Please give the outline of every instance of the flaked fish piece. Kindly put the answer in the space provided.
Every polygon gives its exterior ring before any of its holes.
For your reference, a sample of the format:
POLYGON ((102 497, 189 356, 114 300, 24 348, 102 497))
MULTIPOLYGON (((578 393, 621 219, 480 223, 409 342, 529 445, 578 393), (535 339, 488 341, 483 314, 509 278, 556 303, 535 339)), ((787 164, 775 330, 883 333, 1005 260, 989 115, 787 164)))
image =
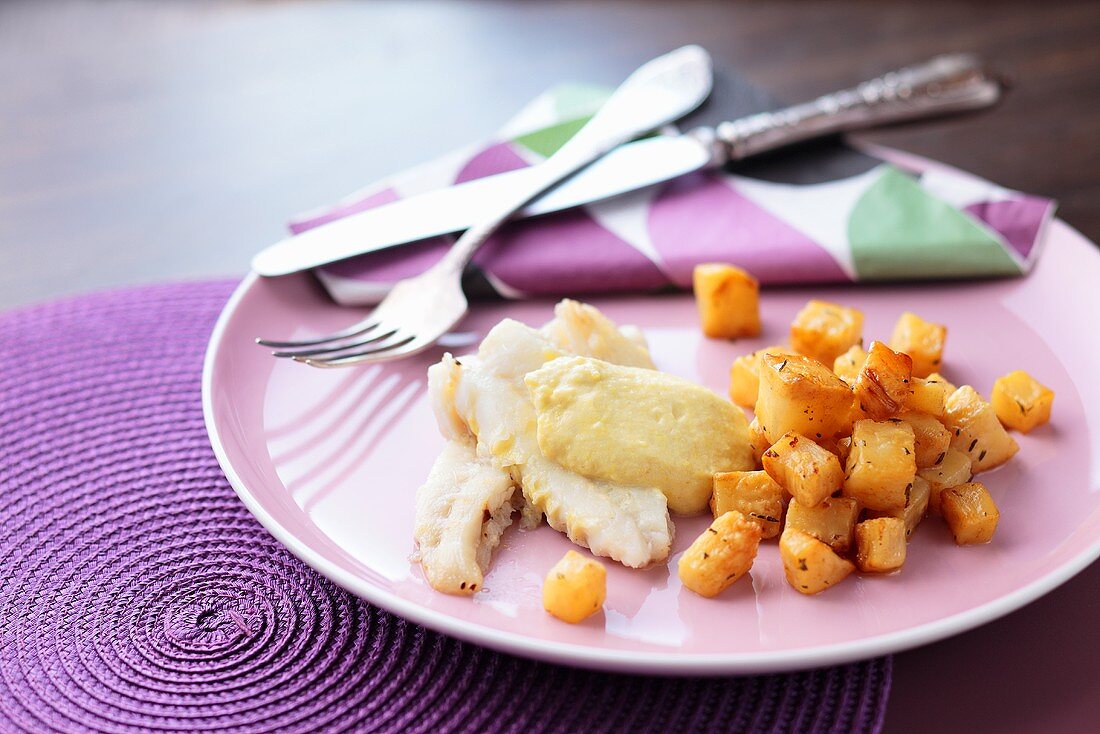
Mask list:
POLYGON ((658 489, 616 485, 589 479, 569 471, 540 455, 523 465, 523 492, 528 501, 542 510, 549 525, 568 536, 574 543, 588 548, 596 555, 608 557, 632 568, 643 568, 666 559, 671 549, 673 529, 664 495, 658 489))
POLYGON ((472 594, 482 587, 484 575, 488 569, 492 553, 499 543, 503 532, 512 522, 513 513, 520 498, 510 475, 479 456, 473 440, 449 440, 434 464, 427 480, 417 491, 414 535, 419 547, 420 561, 429 584, 438 591, 453 594, 472 594))
POLYGON ((541 524, 544 517, 543 512, 538 507, 527 501, 521 490, 516 495, 523 501, 519 509, 520 513, 518 527, 523 530, 529 530, 537 528, 541 524))
POLYGON ((542 328, 541 334, 566 354, 590 357, 625 366, 655 368, 642 332, 635 327, 629 326, 620 327, 593 306, 565 298, 555 306, 555 318, 542 328))
MULTIPOLYGON (((440 362, 429 367, 427 373, 427 382, 429 401, 439 429, 442 436, 450 441, 455 440, 473 443, 474 435, 456 412, 454 406, 454 395, 457 372, 454 368, 458 361, 449 353, 445 353, 440 362)), ((477 357, 467 357, 471 360, 477 357)))

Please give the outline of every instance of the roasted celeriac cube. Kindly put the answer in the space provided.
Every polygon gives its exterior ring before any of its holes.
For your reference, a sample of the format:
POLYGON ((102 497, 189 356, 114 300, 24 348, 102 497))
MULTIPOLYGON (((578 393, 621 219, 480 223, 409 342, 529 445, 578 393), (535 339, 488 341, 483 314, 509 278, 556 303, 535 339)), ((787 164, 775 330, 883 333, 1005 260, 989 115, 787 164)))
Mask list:
POLYGON ((851 449, 851 436, 837 439, 835 443, 838 457, 841 461, 842 465, 845 465, 851 449))
POLYGON ((899 510, 895 510, 887 513, 870 511, 868 515, 872 518, 877 517, 896 517, 904 523, 906 540, 910 538, 915 530, 927 513, 931 496, 931 484, 918 473, 914 479, 912 488, 909 490, 905 507, 899 510))
POLYGON ((851 546, 853 530, 859 516, 860 509, 856 500, 844 497, 831 497, 812 507, 804 506, 793 498, 788 507, 785 527, 809 534, 828 545, 838 553, 846 553, 851 546))
POLYGON ((756 555, 761 537, 761 530, 758 524, 737 511, 730 511, 715 519, 712 523, 691 545, 679 560, 678 569, 680 579, 684 586, 704 597, 716 596, 750 570, 756 555))
POLYGON ((851 430, 851 426, 854 426, 854 423, 860 420, 875 420, 875 418, 863 410, 860 406, 853 393, 853 397, 852 406, 849 412, 848 432, 850 435, 851 430))
POLYGON ((899 414, 898 418, 912 427, 915 439, 916 465, 920 469, 934 465, 938 458, 949 448, 951 440, 951 432, 934 417, 924 414, 912 412, 899 414))
POLYGON ((742 407, 751 409, 755 406, 759 385, 757 351, 736 358, 732 364, 730 370, 729 397, 733 403, 742 407))
POLYGON ((871 510, 890 511, 902 509, 906 503, 906 493, 911 489, 916 470, 914 433, 910 425, 900 421, 879 422, 868 420, 856 421, 853 431, 851 448, 846 464, 846 476, 843 486, 843 495, 857 500, 861 506, 871 510))
POLYGON ((815 506, 840 489, 844 481, 844 473, 837 456, 818 445, 810 439, 798 433, 790 432, 783 436, 764 453, 762 459, 764 470, 795 499, 807 507, 815 506))
POLYGON ((829 302, 815 299, 810 301, 799 311, 790 327, 790 337, 792 348, 799 353, 815 359, 827 366, 833 365, 837 357, 862 340, 863 315, 860 311, 829 302))
POLYGON ((971 471, 975 474, 1001 465, 1017 453, 1018 447, 1016 442, 1005 430, 992 407, 970 386, 964 385, 949 396, 946 406, 945 421, 952 433, 951 448, 968 453, 972 462, 971 471))
POLYGON ((786 433, 793 431, 812 438, 828 438, 849 431, 853 398, 851 389, 829 369, 813 359, 803 356, 766 353, 760 357, 760 384, 755 413, 769 440, 773 443, 786 433))
POLYGON ((917 527, 923 520, 927 514, 931 495, 931 485, 926 479, 918 474, 914 479, 913 486, 909 493, 905 509, 897 516, 903 521, 906 531, 906 539, 910 538, 917 527))
POLYGON ((889 346, 894 350, 909 355, 912 360, 912 372, 915 376, 924 377, 938 370, 941 364, 947 331, 946 326, 925 321, 914 313, 906 312, 901 315, 894 328, 889 346))
POLYGON ((910 386, 911 391, 904 402, 906 411, 921 413, 932 416, 938 419, 944 416, 947 397, 957 388, 953 385, 935 374, 925 378, 915 377, 911 379, 910 386))
POLYGON ((887 573, 900 569, 905 562, 906 552, 906 535, 904 521, 895 517, 882 517, 863 521, 856 525, 855 531, 856 547, 856 564, 862 572, 887 573))
POLYGON ((968 482, 972 476, 971 467, 972 463, 968 454, 952 449, 948 449, 936 461, 932 466, 919 471, 918 476, 928 481, 930 491, 929 498, 929 510, 934 514, 941 514, 940 503, 940 496, 943 490, 968 482))
POLYGON ((967 483, 944 490, 940 497, 941 511, 958 545, 965 545, 987 543, 992 539, 999 521, 999 511, 988 491, 981 483, 967 483))
POLYGON ((763 539, 777 536, 781 530, 787 498, 786 493, 782 487, 763 470, 715 473, 713 481, 713 492, 710 505, 713 516, 717 518, 731 511, 737 511, 760 525, 763 539))
POLYGON ((877 420, 882 420, 893 416, 902 410, 911 392, 911 377, 912 361, 908 355, 895 352, 881 342, 875 341, 871 345, 854 387, 855 397, 862 410, 877 420))
POLYGON ((756 279, 745 271, 732 265, 718 263, 696 264, 693 273, 693 287, 704 334, 713 338, 733 338, 758 336, 760 332, 759 297, 759 285, 756 279))
POLYGON ((1018 370, 996 379, 991 395, 991 403, 998 418, 1005 427, 1027 433, 1037 426, 1049 422, 1054 394, 1050 389, 1040 383, 1025 371, 1018 370))
POLYGON ((761 466, 762 455, 773 444, 768 439, 762 425, 759 423, 759 418, 754 416, 753 420, 749 423, 749 440, 756 466, 761 466))
POLYGON ((793 353, 785 347, 776 345, 741 356, 735 359, 731 367, 729 394, 732 402, 742 407, 753 409, 756 403, 759 389, 759 358, 763 353, 782 354, 788 354, 793 353))
POLYGON ((940 373, 934 372, 923 379, 929 382, 941 384, 945 386, 948 395, 956 390, 958 387, 940 373))
POLYGON ((867 352, 860 343, 851 347, 833 361, 833 372, 851 386, 855 386, 859 374, 867 358, 867 352))
POLYGON ((542 591, 544 609, 552 615, 568 623, 578 623, 600 610, 606 598, 606 570, 602 564, 571 549, 550 570, 545 578, 542 591))
POLYGON ((831 438, 813 439, 820 447, 837 456, 840 461, 842 468, 845 460, 845 455, 839 444, 843 439, 835 436, 831 438))
POLYGON ((780 537, 780 553, 787 581, 795 589, 801 593, 809 595, 818 593, 839 583, 855 570, 854 564, 834 552, 830 546, 809 534, 787 527, 780 537))

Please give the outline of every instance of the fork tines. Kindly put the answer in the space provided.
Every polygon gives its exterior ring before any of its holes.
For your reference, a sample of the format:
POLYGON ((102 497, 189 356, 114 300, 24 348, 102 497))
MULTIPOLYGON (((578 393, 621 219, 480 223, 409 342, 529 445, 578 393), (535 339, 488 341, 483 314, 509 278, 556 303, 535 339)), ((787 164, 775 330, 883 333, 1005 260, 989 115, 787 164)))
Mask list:
POLYGON ((272 355, 279 358, 287 358, 316 367, 337 367, 389 360, 412 353, 416 337, 398 329, 379 329, 380 324, 376 323, 363 328, 347 329, 344 333, 328 335, 322 338, 294 341, 280 341, 257 339, 257 343, 263 346, 274 348, 272 355))

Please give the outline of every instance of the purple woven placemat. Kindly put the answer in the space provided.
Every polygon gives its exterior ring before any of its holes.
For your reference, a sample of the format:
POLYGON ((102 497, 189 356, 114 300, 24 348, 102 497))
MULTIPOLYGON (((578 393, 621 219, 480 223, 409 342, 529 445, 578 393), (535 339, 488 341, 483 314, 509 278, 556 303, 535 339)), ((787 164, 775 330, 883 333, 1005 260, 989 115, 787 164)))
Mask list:
POLYGON ((614 732, 721 730, 865 732, 880 729, 890 682, 890 659, 795 674, 746 678, 672 679, 605 674, 535 663, 464 644, 396 618, 340 590, 285 551, 245 510, 222 475, 204 431, 200 394, 201 361, 209 332, 234 284, 222 281, 137 288, 62 301, 0 315, 0 421, 0 727, 3 731, 200 732, 417 731, 614 732))

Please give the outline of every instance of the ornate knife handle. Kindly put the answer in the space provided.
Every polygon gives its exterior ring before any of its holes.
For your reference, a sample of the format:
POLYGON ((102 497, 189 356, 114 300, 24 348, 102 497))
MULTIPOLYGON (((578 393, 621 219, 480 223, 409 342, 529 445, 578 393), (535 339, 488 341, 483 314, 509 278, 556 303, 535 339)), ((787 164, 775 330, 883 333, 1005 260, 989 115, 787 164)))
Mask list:
POLYGON ((734 121, 723 122, 713 131, 701 130, 696 133, 713 141, 717 156, 723 160, 736 160, 816 137, 984 107, 994 104, 1001 95, 1002 83, 984 68, 976 56, 968 54, 950 54, 936 57, 923 64, 894 71, 862 83, 855 87, 823 96, 815 100, 776 111, 757 114, 734 121))

